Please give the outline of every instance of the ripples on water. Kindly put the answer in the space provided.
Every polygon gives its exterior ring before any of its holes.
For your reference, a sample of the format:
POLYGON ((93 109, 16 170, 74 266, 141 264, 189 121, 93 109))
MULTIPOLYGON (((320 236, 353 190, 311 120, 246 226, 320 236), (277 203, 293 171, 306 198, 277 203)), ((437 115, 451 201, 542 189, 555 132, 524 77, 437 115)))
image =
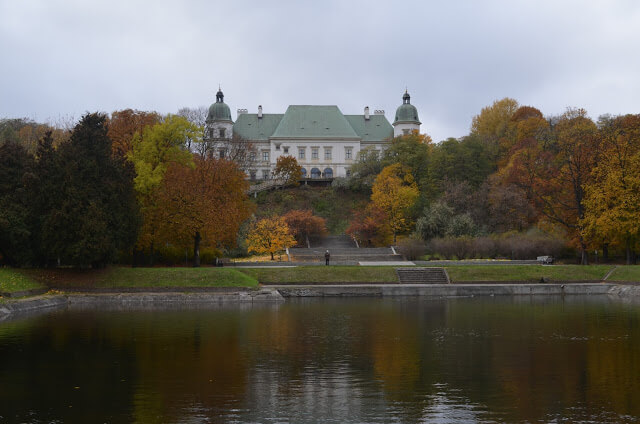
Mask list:
POLYGON ((243 423, 499 423, 628 423, 640 421, 640 308, 596 297, 521 297, 457 299, 351 299, 291 301, 280 305, 231 305, 193 310, 64 310, 0 322, 0 422, 86 422, 195 423, 218 422, 243 423))

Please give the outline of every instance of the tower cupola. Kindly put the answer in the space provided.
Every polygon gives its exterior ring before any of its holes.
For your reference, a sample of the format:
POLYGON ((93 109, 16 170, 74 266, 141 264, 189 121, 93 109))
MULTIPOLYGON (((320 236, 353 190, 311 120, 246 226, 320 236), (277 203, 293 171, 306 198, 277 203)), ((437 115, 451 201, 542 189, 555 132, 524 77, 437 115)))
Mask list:
POLYGON ((406 89, 404 94, 402 97, 404 103, 397 108, 394 121, 392 125, 394 126, 394 137, 409 134, 413 131, 419 131, 420 129, 421 122, 419 121, 417 108, 413 105, 410 104, 410 95, 406 89))
POLYGON ((220 87, 216 95, 216 101, 209 108, 205 124, 204 140, 212 140, 227 139, 231 138, 233 129, 233 123, 229 106, 224 103, 224 95, 220 87))

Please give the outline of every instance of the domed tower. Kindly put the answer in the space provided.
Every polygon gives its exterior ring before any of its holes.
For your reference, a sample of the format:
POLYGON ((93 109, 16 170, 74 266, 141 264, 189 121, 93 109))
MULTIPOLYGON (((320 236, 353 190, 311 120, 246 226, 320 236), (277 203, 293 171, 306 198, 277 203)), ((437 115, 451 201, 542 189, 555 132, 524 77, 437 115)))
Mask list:
POLYGON ((216 94, 216 102, 210 106, 206 120, 205 139, 207 140, 230 139, 232 135, 233 122, 231 116, 230 109, 227 104, 224 103, 224 95, 220 88, 216 94))
POLYGON ((393 121, 394 133, 394 137, 396 137, 408 134, 415 130, 419 131, 421 123, 418 117, 418 113, 416 107, 410 104, 410 94, 406 91, 402 98, 403 98, 403 104, 397 108, 394 123, 393 121))

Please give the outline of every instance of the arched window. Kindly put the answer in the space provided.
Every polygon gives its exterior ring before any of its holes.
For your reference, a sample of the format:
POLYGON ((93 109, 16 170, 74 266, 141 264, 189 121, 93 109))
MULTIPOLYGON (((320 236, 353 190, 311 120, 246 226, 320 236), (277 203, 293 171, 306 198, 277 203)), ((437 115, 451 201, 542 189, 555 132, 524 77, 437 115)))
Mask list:
POLYGON ((333 170, 330 168, 325 168, 324 173, 324 178, 333 178, 333 170))
POLYGON ((311 173, 311 178, 321 178, 321 171, 317 168, 312 168, 311 173))
POLYGON ((307 172, 306 168, 303 167, 302 169, 301 167, 302 177, 305 178, 307 177, 307 172))

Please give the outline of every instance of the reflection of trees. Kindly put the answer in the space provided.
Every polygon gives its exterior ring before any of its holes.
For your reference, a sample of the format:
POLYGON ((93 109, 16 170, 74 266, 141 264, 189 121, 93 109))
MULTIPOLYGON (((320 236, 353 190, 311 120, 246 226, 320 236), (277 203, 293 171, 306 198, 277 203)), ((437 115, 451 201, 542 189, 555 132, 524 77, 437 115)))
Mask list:
POLYGON ((291 301, 281 305, 232 306, 198 311, 80 312, 62 313, 31 320, 0 323, 0 413, 23 419, 36 398, 43 413, 42 420, 70 422, 108 421, 179 422, 200 417, 227 416, 232 410, 251 421, 267 413, 301 422, 309 410, 323 417, 333 409, 335 417, 369 422, 392 416, 403 422, 425 422, 444 413, 450 417, 457 404, 457 415, 472 421, 482 415, 505 422, 548 422, 568 415, 590 421, 604 413, 640 416, 639 395, 640 312, 637 307, 567 296, 564 301, 534 297, 497 299, 402 300, 370 299, 291 301), (25 339, 26 348, 18 350, 5 340, 25 339))

